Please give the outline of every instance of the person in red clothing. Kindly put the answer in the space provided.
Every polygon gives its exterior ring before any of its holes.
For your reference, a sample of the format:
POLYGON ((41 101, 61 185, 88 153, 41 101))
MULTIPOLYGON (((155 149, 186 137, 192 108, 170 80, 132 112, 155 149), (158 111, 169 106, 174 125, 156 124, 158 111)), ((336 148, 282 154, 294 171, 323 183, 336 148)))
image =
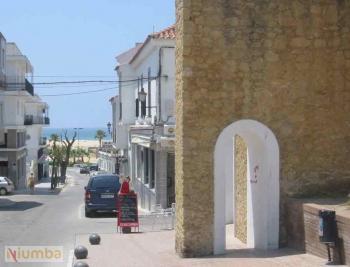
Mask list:
POLYGON ((123 179, 123 182, 120 189, 119 193, 122 194, 129 194, 130 192, 130 185, 129 187, 130 178, 128 175, 127 177, 123 179))

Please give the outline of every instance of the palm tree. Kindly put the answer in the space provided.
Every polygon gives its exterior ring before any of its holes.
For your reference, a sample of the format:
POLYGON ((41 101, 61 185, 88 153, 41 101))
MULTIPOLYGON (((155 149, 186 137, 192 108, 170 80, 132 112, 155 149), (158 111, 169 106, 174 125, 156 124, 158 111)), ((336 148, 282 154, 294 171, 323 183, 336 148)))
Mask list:
POLYGON ((97 130, 96 132, 95 139, 98 139, 99 141, 99 146, 101 149, 102 139, 106 137, 106 133, 102 130, 97 130))
POLYGON ((57 143, 60 139, 58 135, 56 134, 51 134, 50 139, 50 141, 54 142, 53 143, 53 147, 56 147, 56 141, 57 143))

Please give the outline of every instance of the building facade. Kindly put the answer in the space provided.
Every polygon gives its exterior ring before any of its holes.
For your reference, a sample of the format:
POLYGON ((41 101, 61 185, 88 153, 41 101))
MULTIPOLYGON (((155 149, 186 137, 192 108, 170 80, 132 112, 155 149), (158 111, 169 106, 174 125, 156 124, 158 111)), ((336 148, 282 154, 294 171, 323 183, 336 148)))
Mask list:
POLYGON ((110 132, 112 138, 112 142, 102 146, 98 152, 98 163, 99 169, 112 173, 119 173, 118 149, 116 149, 117 131, 117 125, 119 121, 119 97, 114 95, 109 101, 112 107, 112 120, 110 132))
POLYGON ((175 27, 173 26, 159 32, 149 35, 143 43, 137 43, 135 47, 123 53, 116 57, 118 64, 116 68, 119 80, 119 95, 111 100, 114 107, 113 133, 115 146, 118 151, 116 162, 120 174, 130 176, 134 190, 138 193, 140 207, 150 210, 159 203, 164 209, 175 202, 174 148, 175 138, 175 117, 174 113, 175 95, 175 27))
POLYGON ((15 43, 6 43, 5 50, 5 85, 1 92, 1 98, 0 107, 3 111, 1 120, 3 121, 4 129, 4 141, 0 148, 0 175, 6 176, 12 180, 17 188, 26 188, 26 178, 29 171, 34 172, 36 177, 42 177, 48 165, 43 156, 45 144, 41 136, 42 126, 49 124, 48 114, 48 106, 38 96, 34 94, 34 89, 32 83, 28 80, 32 80, 33 68, 27 57, 22 54, 15 43))
POLYGON ((138 81, 133 90, 134 94, 135 110, 135 123, 129 127, 129 146, 130 160, 129 165, 134 189, 138 192, 141 208, 151 210, 156 204, 160 204, 162 208, 170 207, 175 201, 174 148, 175 138, 175 117, 174 113, 175 95, 175 27, 173 26, 159 32, 149 35, 134 57, 130 60, 130 64, 138 81))

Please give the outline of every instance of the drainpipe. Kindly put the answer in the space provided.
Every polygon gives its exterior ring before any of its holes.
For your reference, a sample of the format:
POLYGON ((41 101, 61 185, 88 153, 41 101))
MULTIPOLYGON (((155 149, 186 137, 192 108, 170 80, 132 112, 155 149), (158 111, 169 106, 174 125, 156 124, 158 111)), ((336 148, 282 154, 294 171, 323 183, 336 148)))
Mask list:
POLYGON ((158 79, 158 123, 162 124, 163 123, 162 116, 161 99, 161 88, 162 70, 162 50, 165 49, 173 49, 176 47, 172 46, 161 46, 159 50, 159 62, 158 79))

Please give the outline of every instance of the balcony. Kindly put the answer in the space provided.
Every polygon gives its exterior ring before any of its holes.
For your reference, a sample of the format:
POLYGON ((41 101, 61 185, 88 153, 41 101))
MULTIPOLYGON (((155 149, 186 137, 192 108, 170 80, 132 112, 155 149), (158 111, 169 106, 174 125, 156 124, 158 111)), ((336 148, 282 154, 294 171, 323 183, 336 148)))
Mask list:
POLYGON ((34 88, 32 84, 26 79, 25 80, 25 90, 30 94, 33 96, 34 94, 34 88))
POLYGON ((24 121, 24 125, 32 125, 33 123, 33 115, 25 115, 24 121))
POLYGON ((49 125, 50 123, 50 119, 48 117, 40 116, 29 115, 25 115, 24 121, 24 125, 31 125, 36 124, 45 125, 49 125))

